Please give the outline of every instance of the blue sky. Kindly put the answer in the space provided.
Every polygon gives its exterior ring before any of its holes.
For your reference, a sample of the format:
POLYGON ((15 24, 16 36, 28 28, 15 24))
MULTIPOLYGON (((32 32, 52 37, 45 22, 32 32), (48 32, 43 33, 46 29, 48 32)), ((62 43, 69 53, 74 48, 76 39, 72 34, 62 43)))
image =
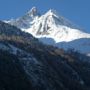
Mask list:
POLYGON ((12 18, 16 18, 21 16, 25 14, 28 10, 34 6, 36 6, 41 13, 44 13, 51 8, 57 10, 59 14, 60 14, 68 19, 74 23, 78 25, 82 28, 85 29, 86 32, 90 32, 90 0, 0 0, 0 20, 3 20, 12 18))

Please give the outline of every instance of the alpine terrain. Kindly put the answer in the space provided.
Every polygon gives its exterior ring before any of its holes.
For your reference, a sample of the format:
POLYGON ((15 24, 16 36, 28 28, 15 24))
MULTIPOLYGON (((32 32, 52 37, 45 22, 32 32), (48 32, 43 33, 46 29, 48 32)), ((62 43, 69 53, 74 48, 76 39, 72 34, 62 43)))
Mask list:
POLYGON ((50 9, 49 11, 42 15, 40 13, 37 9, 38 8, 34 7, 23 16, 15 20, 16 19, 14 19, 7 21, 6 22, 12 25, 14 25, 21 29, 23 31, 27 32, 31 34, 45 44, 52 45, 57 47, 62 48, 66 50, 70 49, 74 49, 75 50, 88 55, 90 54, 90 35, 89 33, 85 33, 84 30, 83 30, 76 25, 71 22, 65 18, 61 16, 54 10, 50 9))
POLYGON ((23 16, 15 20, 14 19, 7 21, 0 21, 0 90, 90 90, 90 57, 85 54, 90 54, 90 35, 79 29, 79 27, 71 23, 71 22, 64 18, 60 16, 53 10, 49 10, 46 14, 42 15, 39 13, 35 7, 34 7, 23 16))

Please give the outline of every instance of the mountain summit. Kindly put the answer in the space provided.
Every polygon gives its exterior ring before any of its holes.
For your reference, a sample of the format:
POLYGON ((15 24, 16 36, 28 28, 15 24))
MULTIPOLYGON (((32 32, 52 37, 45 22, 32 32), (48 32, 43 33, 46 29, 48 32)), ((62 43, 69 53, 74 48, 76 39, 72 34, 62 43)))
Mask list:
POLYGON ((24 31, 29 33, 33 35, 33 36, 37 38, 44 43, 47 44, 59 47, 60 48, 65 48, 63 49, 67 50, 71 48, 72 50, 72 48, 81 52, 86 53, 90 53, 90 49, 89 45, 90 35, 89 33, 86 33, 77 26, 67 19, 62 16, 58 14, 56 10, 51 9, 44 14, 42 15, 40 15, 36 7, 34 7, 23 16, 15 20, 11 21, 9 21, 9 23, 16 26, 24 31))
POLYGON ((31 8, 33 9, 29 9, 31 10, 27 12, 27 16, 28 15, 33 18, 34 17, 39 15, 39 13, 36 7, 31 8))
POLYGON ((31 23, 33 20, 38 18, 39 16, 40 18, 40 14, 35 6, 34 8, 33 6, 33 8, 29 10, 26 14, 21 17, 18 18, 14 20, 14 19, 9 20, 11 21, 5 21, 12 25, 17 26, 19 28, 26 29, 31 27, 32 23, 31 23))

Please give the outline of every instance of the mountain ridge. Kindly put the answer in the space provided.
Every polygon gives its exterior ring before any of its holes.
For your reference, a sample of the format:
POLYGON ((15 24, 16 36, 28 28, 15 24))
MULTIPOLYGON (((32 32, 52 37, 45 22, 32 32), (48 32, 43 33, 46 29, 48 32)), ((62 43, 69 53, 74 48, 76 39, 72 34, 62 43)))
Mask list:
MULTIPOLYGON (((38 12, 36 8, 36 7, 34 7, 29 11, 31 12, 29 12, 31 16, 27 17, 28 16, 28 12, 26 15, 27 15, 24 19, 22 18, 19 19, 19 22, 17 19, 13 21, 10 22, 11 25, 14 25, 21 29, 23 31, 27 32, 31 34, 36 38, 37 38, 42 42, 45 44, 49 44, 55 46, 59 47, 59 49, 61 45, 58 45, 62 42, 66 42, 67 43, 75 41, 73 40, 84 39, 90 39, 90 34, 88 33, 86 33, 75 25, 73 24, 72 23, 72 22, 63 17, 58 14, 57 13, 55 10, 51 9, 44 14, 39 16, 40 15, 36 14, 34 18, 32 20, 31 17, 32 19, 31 11, 32 13, 33 14, 32 10, 33 11, 35 11, 34 13, 39 13, 38 12), (51 42, 53 41, 51 40, 55 41, 54 45, 52 44, 54 43, 48 43, 51 42), (47 41, 43 41, 46 40, 42 38, 46 38, 47 41)), ((67 49, 71 48, 77 49, 75 50, 80 51, 80 49, 76 47, 77 48, 75 48, 73 44, 71 45, 73 46, 69 45, 70 46, 72 47, 67 48, 67 49)), ((77 46, 82 45, 80 46, 84 45, 84 42, 85 41, 82 41, 83 43, 80 44, 76 43, 74 43, 79 45, 77 46)), ((63 48, 65 49, 67 47, 63 48)), ((81 52, 84 53, 84 51, 81 52)), ((84 46, 82 47, 85 48, 84 46)), ((90 52, 86 52, 89 53, 90 53, 90 52)), ((64 46, 66 45, 62 45, 64 46)), ((88 48, 88 45, 87 46, 88 48)))
POLYGON ((68 50, 67 52, 62 49, 48 45, 42 44, 44 43, 39 42, 39 40, 35 38, 31 35, 27 33, 24 32, 16 27, 9 24, 3 23, 5 22, 0 22, 0 68, 0 76, 1 74, 0 81, 0 85, 1 85, 0 89, 3 90, 3 89, 6 90, 26 90, 37 90, 35 89, 42 90, 60 90, 58 89, 65 90, 89 90, 90 88, 90 69, 90 57, 88 57, 78 52, 72 50, 68 50))

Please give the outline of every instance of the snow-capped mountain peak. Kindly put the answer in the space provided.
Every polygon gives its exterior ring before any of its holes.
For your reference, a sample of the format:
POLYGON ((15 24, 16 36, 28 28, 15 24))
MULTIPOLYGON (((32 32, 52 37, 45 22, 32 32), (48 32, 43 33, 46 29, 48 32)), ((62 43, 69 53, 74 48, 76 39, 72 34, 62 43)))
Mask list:
POLYGON ((58 15, 57 11, 53 9, 49 9, 46 13, 46 14, 54 16, 53 15, 57 16, 55 15, 58 15))
POLYGON ((40 14, 37 9, 38 8, 34 7, 28 11, 27 14, 28 15, 33 18, 33 17, 37 16, 41 15, 40 14))
MULTIPOLYGON (((88 49, 85 51, 83 48, 86 48, 86 46, 83 46, 84 45, 84 42, 88 42, 88 39, 90 39, 90 34, 88 33, 86 33, 80 28, 76 25, 72 23, 72 22, 65 18, 61 15, 58 14, 56 10, 51 9, 44 14, 42 15, 40 15, 36 7, 33 7, 32 9, 27 12, 24 16, 13 21, 13 23, 11 20, 10 24, 12 24, 18 27, 24 31, 29 33, 33 35, 33 36, 37 38, 41 41, 46 44, 48 44, 56 46, 60 48, 66 48, 64 49, 73 48, 76 50, 81 51, 86 53, 86 51, 89 52, 90 54, 90 50, 88 49), (70 45, 66 45, 66 43, 70 43, 70 45), (65 42, 65 44, 63 44, 61 43, 65 42), (84 47, 79 47, 80 45, 82 46, 84 47), (74 43, 71 43, 72 42, 74 43)), ((88 43, 87 48, 88 48, 88 44, 89 45, 88 43)))
POLYGON ((12 21, 12 19, 8 21, 5 21, 5 22, 15 26, 19 28, 24 29, 30 28, 33 23, 31 22, 35 21, 33 20, 39 18, 40 16, 40 14, 36 7, 34 7, 31 9, 24 15, 23 16, 16 19, 13 19, 12 21))

